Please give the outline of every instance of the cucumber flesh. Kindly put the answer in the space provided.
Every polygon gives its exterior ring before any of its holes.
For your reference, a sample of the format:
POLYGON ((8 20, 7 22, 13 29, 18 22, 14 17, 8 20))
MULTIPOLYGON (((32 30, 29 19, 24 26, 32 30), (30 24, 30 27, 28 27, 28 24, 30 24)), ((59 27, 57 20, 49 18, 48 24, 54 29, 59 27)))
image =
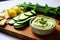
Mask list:
POLYGON ((21 24, 15 23, 14 22, 14 26, 19 26, 21 24))
POLYGON ((22 24, 14 23, 14 28, 18 29, 16 28, 21 28, 25 25, 22 24))
POLYGON ((14 24, 14 28, 18 29, 16 28, 21 28, 26 25, 24 24, 25 25, 16 23, 14 24))
POLYGON ((30 12, 27 12, 23 14, 27 16, 31 16, 34 15, 30 12))
POLYGON ((24 13, 22 13, 22 14, 18 16, 19 20, 23 20, 28 18, 29 16, 24 15, 24 13))
POLYGON ((23 21, 16 22, 19 24, 22 24, 26 22, 35 17, 37 16, 32 16, 34 17, 31 17, 23 21))
POLYGON ((18 16, 17 16, 13 18, 13 20, 18 21, 19 21, 18 16))
POLYGON ((31 10, 31 13, 35 14, 37 13, 33 10, 31 10))
POLYGON ((24 25, 19 26, 21 25, 17 26, 14 26, 14 28, 18 29, 23 27, 24 25))
POLYGON ((14 27, 14 28, 19 29, 25 26, 27 23, 26 24, 22 24, 15 26, 14 27))
POLYGON ((11 25, 15 23, 15 22, 12 18, 9 22, 10 25, 11 23, 11 25))

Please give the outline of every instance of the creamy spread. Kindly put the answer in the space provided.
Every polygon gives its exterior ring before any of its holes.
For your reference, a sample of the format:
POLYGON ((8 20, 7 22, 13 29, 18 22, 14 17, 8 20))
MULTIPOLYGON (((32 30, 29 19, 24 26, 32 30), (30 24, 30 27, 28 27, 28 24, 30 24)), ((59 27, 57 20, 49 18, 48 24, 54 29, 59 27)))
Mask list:
POLYGON ((49 29, 53 28, 55 24, 54 20, 52 18, 45 16, 39 16, 35 18, 32 22, 32 26, 38 29, 46 30, 49 29))

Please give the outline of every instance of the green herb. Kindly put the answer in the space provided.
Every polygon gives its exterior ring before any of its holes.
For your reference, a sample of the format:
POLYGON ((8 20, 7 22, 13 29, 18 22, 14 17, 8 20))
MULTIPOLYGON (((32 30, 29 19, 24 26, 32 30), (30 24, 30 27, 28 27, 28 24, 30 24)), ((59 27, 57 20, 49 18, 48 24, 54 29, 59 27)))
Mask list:
POLYGON ((23 4, 19 4, 18 6, 19 8, 19 6, 22 7, 24 12, 30 11, 33 10, 37 13, 40 13, 44 15, 50 16, 56 18, 60 18, 60 6, 56 7, 57 8, 50 7, 46 4, 45 6, 39 5, 38 3, 36 4, 32 4, 31 2, 27 4, 25 1, 23 4))
POLYGON ((46 22, 47 21, 43 19, 45 18, 41 18, 39 22, 42 24, 45 24, 46 22))
POLYGON ((23 6, 24 11, 27 11, 27 3, 25 2, 22 4, 23 6))

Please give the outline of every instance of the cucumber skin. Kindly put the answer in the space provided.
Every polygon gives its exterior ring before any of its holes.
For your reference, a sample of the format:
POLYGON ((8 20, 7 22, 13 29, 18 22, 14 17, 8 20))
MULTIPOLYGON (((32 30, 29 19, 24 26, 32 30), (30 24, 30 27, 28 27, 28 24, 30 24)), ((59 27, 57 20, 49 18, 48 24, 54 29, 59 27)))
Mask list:
MULTIPOLYGON (((30 19, 32 18, 33 18, 32 16, 31 18, 25 22, 18 26, 14 26, 15 29, 19 29, 23 28, 28 24, 29 24, 30 19)), ((35 17, 37 16, 33 16, 35 17)))
POLYGON ((24 15, 24 13, 22 13, 22 14, 18 16, 19 21, 20 20, 24 20, 28 18, 29 16, 24 15))
POLYGON ((23 14, 27 16, 31 16, 34 15, 30 12, 27 12, 23 14))
POLYGON ((27 22, 21 25, 20 24, 20 28, 19 26, 14 26, 14 28, 18 30, 23 28, 30 22, 27 22))
POLYGON ((14 20, 12 19, 9 21, 9 23, 7 24, 12 25, 16 22, 14 20), (13 20, 14 22, 12 23, 10 23, 10 21, 13 20))
POLYGON ((16 17, 14 17, 13 20, 18 21, 19 21, 18 16, 16 17), (16 18, 17 18, 17 19, 16 20, 16 18))

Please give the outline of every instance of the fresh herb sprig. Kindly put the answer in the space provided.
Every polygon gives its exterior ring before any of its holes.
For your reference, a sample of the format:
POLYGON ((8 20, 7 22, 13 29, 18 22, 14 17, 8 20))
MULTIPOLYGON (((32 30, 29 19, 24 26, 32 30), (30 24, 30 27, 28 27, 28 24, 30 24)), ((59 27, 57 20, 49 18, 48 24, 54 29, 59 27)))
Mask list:
POLYGON ((46 23, 46 19, 45 21, 44 18, 41 18, 39 21, 39 23, 44 24, 46 23))

